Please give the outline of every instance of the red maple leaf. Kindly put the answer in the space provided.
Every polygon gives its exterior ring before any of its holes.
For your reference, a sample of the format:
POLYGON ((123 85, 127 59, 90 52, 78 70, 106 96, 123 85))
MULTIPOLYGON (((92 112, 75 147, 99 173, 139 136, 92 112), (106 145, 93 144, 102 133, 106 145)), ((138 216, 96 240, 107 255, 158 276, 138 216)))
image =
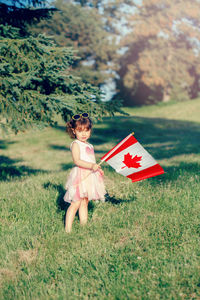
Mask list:
POLYGON ((126 167, 131 168, 137 168, 141 167, 141 164, 138 162, 141 161, 142 156, 138 157, 140 156, 137 156, 137 155, 132 158, 132 154, 131 156, 130 153, 126 153, 128 154, 124 155, 124 159, 123 163, 126 165, 122 167, 122 169, 126 167))

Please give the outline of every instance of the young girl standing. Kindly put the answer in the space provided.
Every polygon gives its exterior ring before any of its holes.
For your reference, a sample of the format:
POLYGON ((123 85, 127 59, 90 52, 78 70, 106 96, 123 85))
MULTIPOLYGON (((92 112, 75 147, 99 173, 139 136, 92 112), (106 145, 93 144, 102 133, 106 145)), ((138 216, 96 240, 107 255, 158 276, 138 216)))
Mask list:
POLYGON ((92 123, 87 113, 81 113, 73 116, 71 120, 67 124, 67 130, 70 136, 75 139, 71 144, 70 149, 71 149, 73 161, 75 165, 72 169, 70 173, 67 181, 65 187, 67 191, 64 197, 64 201, 71 203, 68 209, 66 214, 65 227, 66 233, 71 231, 73 221, 78 209, 80 222, 83 225, 87 223, 88 213, 88 202, 91 200, 98 200, 105 201, 104 194, 105 196, 105 190, 103 178, 103 172, 100 166, 96 163, 93 146, 87 142, 91 135, 92 123))

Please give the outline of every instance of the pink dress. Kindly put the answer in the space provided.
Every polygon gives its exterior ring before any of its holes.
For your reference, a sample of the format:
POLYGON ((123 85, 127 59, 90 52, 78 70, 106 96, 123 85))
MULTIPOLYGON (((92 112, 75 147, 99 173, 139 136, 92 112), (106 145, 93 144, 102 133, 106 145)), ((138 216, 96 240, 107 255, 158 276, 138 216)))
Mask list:
MULTIPOLYGON (((88 200, 98 200, 105 201, 105 192, 106 194, 103 178, 103 176, 99 170, 95 172, 89 169, 84 168, 76 166, 71 170, 65 186, 66 192, 64 197, 64 201, 69 203, 78 201, 82 198, 88 198, 88 200)), ((80 148, 80 159, 84 161, 92 163, 96 163, 93 146, 91 144, 82 142, 78 140, 76 140, 71 143, 70 150, 73 143, 77 143, 80 148)))

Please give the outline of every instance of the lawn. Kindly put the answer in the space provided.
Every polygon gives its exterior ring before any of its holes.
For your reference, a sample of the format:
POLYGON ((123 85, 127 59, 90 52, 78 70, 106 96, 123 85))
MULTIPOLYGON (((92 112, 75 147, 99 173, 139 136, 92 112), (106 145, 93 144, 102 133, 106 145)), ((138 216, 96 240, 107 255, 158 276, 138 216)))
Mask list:
POLYGON ((0 140, 1 241, 0 252, 1 257, 0 276, 1 287, 0 299, 107 299, 200 299, 200 222, 199 218, 200 202, 200 150, 200 99, 191 101, 136 108, 125 108, 130 116, 117 116, 113 118, 107 118, 95 125, 90 142, 94 145, 97 161, 110 149, 130 133, 134 131, 137 139, 154 157, 164 168, 165 174, 139 182, 134 183, 114 172, 106 163, 102 164, 105 175, 105 183, 107 191, 106 203, 89 203, 89 218, 87 226, 81 227, 76 216, 71 235, 64 232, 64 219, 67 207, 63 200, 65 181, 72 165, 72 161, 69 146, 71 141, 65 132, 64 124, 60 121, 55 128, 47 128, 41 131, 31 130, 16 136, 12 135, 4 137, 0 140))

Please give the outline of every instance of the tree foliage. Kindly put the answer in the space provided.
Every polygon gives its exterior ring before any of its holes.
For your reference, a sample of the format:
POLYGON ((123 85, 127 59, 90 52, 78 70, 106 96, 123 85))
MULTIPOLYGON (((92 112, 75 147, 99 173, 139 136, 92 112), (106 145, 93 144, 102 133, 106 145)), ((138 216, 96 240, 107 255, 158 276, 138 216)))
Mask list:
POLYGON ((55 0, 55 7, 59 10, 53 16, 51 20, 45 21, 41 21, 36 28, 32 28, 35 33, 44 32, 52 36, 58 45, 63 46, 72 47, 77 50, 77 55, 81 58, 73 66, 74 74, 79 74, 84 81, 85 82, 89 82, 98 86, 106 80, 109 76, 106 71, 110 68, 108 62, 112 61, 113 62, 116 57, 116 51, 117 49, 114 35, 108 32, 100 14, 97 9, 98 3, 89 4, 82 1, 76 1, 82 5, 75 4, 73 1, 55 0))
POLYGON ((131 33, 127 34, 122 44, 128 46, 128 51, 121 57, 119 74, 121 78, 118 83, 119 85, 120 93, 124 95, 125 101, 127 105, 150 103, 160 101, 166 101, 173 98, 183 100, 190 97, 193 98, 198 95, 200 88, 199 84, 200 72, 199 50, 200 32, 200 3, 196 0, 192 1, 186 0, 173 1, 169 0, 144 0, 141 5, 133 4, 135 9, 129 20, 129 27, 132 27, 131 33))
POLYGON ((54 124, 56 114, 60 114, 66 122, 74 113, 86 111, 95 119, 100 117, 105 114, 112 114, 116 111, 120 111, 119 105, 114 103, 108 104, 104 104, 101 100, 100 89, 89 84, 85 84, 81 79, 72 75, 72 66, 77 59, 73 49, 68 47, 61 47, 55 44, 52 39, 44 35, 32 36, 26 30, 26 34, 22 33, 21 27, 17 28, 7 24, 0 26, 0 95, 1 99, 0 104, 0 124, 4 129, 9 128, 17 132, 33 125, 40 126, 45 126, 49 124, 54 124))
POLYGON ((28 1, 29 5, 34 5, 34 6, 38 5, 42 7, 24 7, 23 1, 12 0, 13 4, 14 5, 7 5, 4 3, 0 2, 0 23, 3 25, 11 25, 11 26, 19 28, 21 34, 25 35, 26 33, 27 24, 32 24, 32 25, 37 23, 41 20, 50 18, 55 10, 57 9, 48 7, 43 7, 45 3, 45 1, 33 0, 28 1))

